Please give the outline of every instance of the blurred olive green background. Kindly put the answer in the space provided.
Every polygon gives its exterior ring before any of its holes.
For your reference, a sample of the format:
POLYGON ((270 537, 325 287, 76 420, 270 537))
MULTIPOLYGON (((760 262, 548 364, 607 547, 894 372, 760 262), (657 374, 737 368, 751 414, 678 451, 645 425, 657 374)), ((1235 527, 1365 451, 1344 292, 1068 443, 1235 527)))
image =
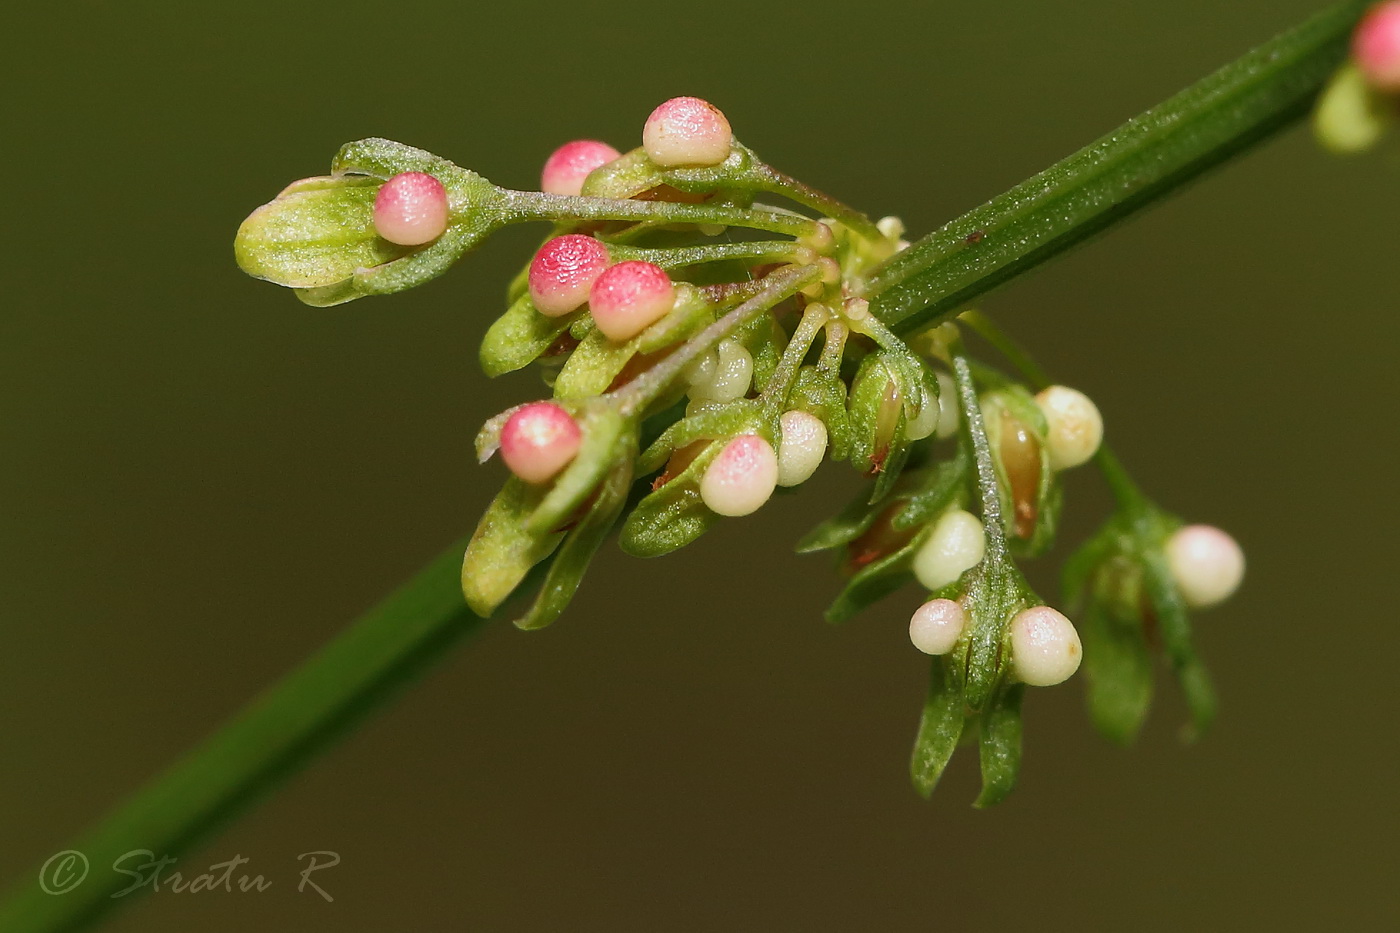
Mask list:
MULTIPOLYGON (((681 554, 643 564, 607 546, 566 619, 541 634, 496 625, 449 657, 424 683, 179 867, 195 871, 239 853, 275 882, 265 895, 163 893, 127 908, 112 931, 663 930, 1315 929, 1389 929, 1397 920, 1397 692, 1396 305, 1400 188, 1396 151, 1348 162, 1325 157, 1297 130, 987 303, 1060 377, 1097 398, 1115 446, 1164 506, 1234 531, 1250 555, 1248 583, 1234 602, 1197 620, 1223 703, 1218 729, 1194 749, 1175 741, 1183 709, 1165 690, 1139 746, 1124 753, 1090 732, 1077 682, 1029 697, 1022 784, 1005 806, 975 813, 975 756, 961 753, 931 804, 910 790, 905 768, 927 670, 906 639, 913 590, 841 629, 819 618, 838 584, 825 559, 793 557, 790 544, 856 485, 844 466, 750 520, 728 522, 681 554), (294 891, 299 852, 336 850, 343 864, 317 877, 335 903, 294 891)), ((793 4, 176 4, 80 2, 7 14, 3 312, 0 316, 0 882, 19 879, 472 525, 503 476, 500 466, 474 467, 469 442, 484 418, 541 390, 530 374, 488 383, 475 366, 475 346, 541 230, 511 230, 420 291, 321 311, 237 272, 230 243, 241 218, 292 179, 322 172, 340 142, 380 134, 440 152, 504 185, 529 188, 554 145, 586 135, 633 147, 650 107, 678 93, 709 97, 766 159, 877 214, 898 213, 919 233, 990 197, 1308 14, 1321 0, 835 3, 793 4)), ((1071 478, 1066 545, 1083 538, 1105 514, 1105 494, 1089 472, 1071 478)), ((1031 570, 1052 597, 1054 568, 1031 570)))

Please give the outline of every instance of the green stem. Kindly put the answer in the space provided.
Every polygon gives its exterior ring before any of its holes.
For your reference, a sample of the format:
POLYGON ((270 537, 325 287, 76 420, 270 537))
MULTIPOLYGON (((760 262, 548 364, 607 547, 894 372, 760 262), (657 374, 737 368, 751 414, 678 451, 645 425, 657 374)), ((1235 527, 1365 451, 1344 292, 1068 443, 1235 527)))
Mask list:
POLYGON ((785 197, 822 213, 841 223, 867 240, 876 241, 882 240, 883 236, 877 227, 866 215, 835 198, 760 161, 752 167, 752 176, 762 190, 785 197))
POLYGON ((992 289, 1083 242, 1301 118, 1347 53, 1349 35, 1367 3, 1350 0, 1331 8, 1269 42, 992 201, 956 219, 895 256, 872 274, 864 290, 875 313, 903 334, 940 322, 992 289))
POLYGON ((557 195, 540 192, 502 190, 505 199, 503 209, 508 222, 577 220, 675 223, 734 226, 800 237, 814 234, 819 228, 817 222, 800 214, 778 210, 658 201, 624 200, 608 198, 557 195))
POLYGON ((137 899, 134 895, 112 899, 133 880, 112 870, 113 861, 132 850, 150 850, 156 857, 181 855, 208 838, 302 767, 307 761, 353 729, 364 717, 414 680, 463 638, 484 625, 464 604, 459 578, 463 539, 305 663, 254 700, 203 743, 136 794, 72 848, 84 854, 90 863, 90 873, 83 883, 63 896, 44 893, 37 869, 24 877, 0 909, 0 929, 8 933, 53 933, 78 929, 98 919, 111 908, 137 899))
POLYGON ((815 255, 811 249, 791 240, 760 240, 748 242, 703 244, 685 247, 657 248, 634 247, 609 243, 607 248, 611 259, 616 261, 639 260, 650 262, 669 271, 707 263, 736 260, 778 263, 799 262, 808 263, 814 261, 815 255))
MULTIPOLYGON (((943 319, 978 296, 1092 236, 1302 116, 1345 52, 1346 38, 1365 4, 1351 1, 1314 18, 1010 192, 944 227, 888 262, 865 290, 874 310, 895 330, 907 332, 943 319)), ((121 806, 78 845, 95 867, 87 883, 63 897, 44 894, 35 870, 0 908, 0 929, 10 933, 70 931, 97 920, 116 903, 109 895, 123 877, 104 869, 118 856, 137 847, 176 857, 211 834, 319 752, 479 624, 463 606, 457 572, 463 545, 458 543, 402 589, 248 707, 170 771, 121 806)), ((518 219, 552 220, 562 215, 621 220, 730 224, 798 236, 812 233, 814 222, 788 214, 657 202, 628 202, 513 192, 509 202, 518 219)), ((987 521, 989 534, 1000 523, 987 521)))

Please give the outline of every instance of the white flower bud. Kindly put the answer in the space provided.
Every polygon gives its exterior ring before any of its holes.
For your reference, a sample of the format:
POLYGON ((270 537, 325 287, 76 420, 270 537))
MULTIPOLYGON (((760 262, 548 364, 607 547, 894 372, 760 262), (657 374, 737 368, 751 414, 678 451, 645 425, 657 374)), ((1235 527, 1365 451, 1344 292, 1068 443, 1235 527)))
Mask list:
POLYGON ((1058 471, 1083 464, 1097 452, 1103 437, 1103 420, 1093 401, 1079 391, 1055 384, 1037 394, 1036 401, 1047 421, 1046 449, 1052 469, 1058 471))
POLYGON ((1170 572, 1185 602, 1192 608, 1207 608, 1221 603, 1234 593, 1242 581, 1245 568, 1245 560, 1242 550, 1232 537, 1220 529, 1206 525, 1190 525, 1177 530, 1167 541, 1165 549, 1170 572))
POLYGON ((951 509, 938 520, 928 538, 916 553, 913 562, 913 571, 920 584, 930 591, 936 591, 956 581, 966 571, 979 563, 985 554, 985 537, 983 525, 977 517, 962 509, 951 509))
POLYGON ((683 370, 683 378, 690 385, 707 383, 714 377, 718 364, 718 353, 714 350, 710 350, 693 359, 683 370))
POLYGON ((957 602, 947 599, 934 599, 925 603, 914 612, 910 622, 910 639, 914 646, 923 653, 931 655, 945 655, 953 649, 965 626, 967 614, 957 602))
POLYGON ((799 485, 811 477, 824 459, 828 442, 827 428, 821 419, 807 412, 792 409, 781 416, 781 439, 778 452, 778 485, 788 487, 799 485))
POLYGON ((939 401, 934 399, 932 391, 925 391, 924 396, 924 403, 916 416, 906 422, 905 435, 908 440, 920 440, 928 437, 934 433, 939 424, 941 414, 939 401))
POLYGON ((1077 632, 1069 619, 1056 610, 1047 606, 1039 606, 1023 610, 1013 619, 1010 630, 1012 670, 1017 679, 1031 686, 1051 686, 1065 681, 1077 671, 1082 657, 1082 646, 1077 632))
POLYGON ((777 455, 767 440, 755 434, 742 434, 729 441, 719 455, 706 469, 700 485, 701 498, 705 505, 719 515, 735 517, 751 514, 768 501, 776 486, 778 475, 778 462, 777 455))
POLYGON ((939 397, 938 402, 939 414, 936 426, 936 435, 938 439, 947 439, 959 431, 961 413, 956 385, 952 377, 947 373, 939 372, 936 376, 939 387, 939 397))
POLYGON ((747 395, 752 379, 753 360, 748 351, 737 340, 725 339, 717 346, 717 360, 715 368, 709 379, 692 385, 689 392, 691 398, 718 401, 730 401, 747 395))

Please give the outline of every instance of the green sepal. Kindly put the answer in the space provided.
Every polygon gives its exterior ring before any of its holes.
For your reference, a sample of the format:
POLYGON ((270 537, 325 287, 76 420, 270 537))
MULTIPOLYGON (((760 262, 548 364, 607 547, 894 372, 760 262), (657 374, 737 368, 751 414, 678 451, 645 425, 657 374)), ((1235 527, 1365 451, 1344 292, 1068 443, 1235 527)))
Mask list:
POLYGON ((1122 558, 1100 568, 1094 583, 1095 591, 1078 617, 1083 649, 1086 696, 1091 718, 1097 730, 1111 741, 1124 746, 1131 744, 1139 733, 1149 711, 1153 693, 1153 665, 1141 618, 1128 608, 1140 605, 1141 571, 1122 558), (1106 592, 1110 585, 1117 592, 1106 592))
POLYGON ((895 550, 859 568, 850 578, 842 590, 824 612, 824 617, 829 623, 838 624, 849 620, 869 606, 887 597, 914 579, 911 570, 914 556, 927 534, 921 532, 895 550))
POLYGON ((544 354, 572 324, 580 312, 556 317, 547 317, 537 310, 527 293, 517 299, 506 312, 494 321, 482 340, 479 353, 480 363, 487 377, 494 377, 524 368, 544 354))
POLYGON ((638 472, 644 474, 660 469, 674 452, 700 440, 728 439, 743 433, 761 433, 766 437, 772 434, 774 426, 766 423, 759 407, 754 400, 740 398, 694 415, 686 415, 667 428, 642 454, 638 461, 638 472))
POLYGON ((884 498, 893 487, 908 456, 909 444, 905 436, 907 421, 905 406, 902 402, 910 388, 903 376, 904 369, 888 351, 878 350, 863 359, 852 382, 848 403, 852 435, 850 459, 853 466, 867 475, 877 476, 869 501, 873 504, 884 498))
POLYGON ((1024 685, 1012 684, 1005 688, 983 712, 980 718, 979 754, 983 788, 973 806, 980 808, 990 807, 1002 801, 1014 788, 1019 770, 1022 748, 1022 728, 1021 705, 1024 693, 1024 685))
POLYGON ((711 443, 679 474, 645 496, 627 517, 620 532, 619 544, 624 552, 636 557, 654 557, 668 554, 695 541, 720 518, 704 504, 700 494, 699 485, 705 471, 723 449, 724 443, 716 441, 711 443))
POLYGON ((862 492, 844 507, 840 513, 824 521, 801 539, 794 548, 798 554, 812 553, 844 546, 866 532, 883 511, 871 508, 867 496, 862 492))
POLYGON ((1042 555, 1053 546, 1063 503, 1063 489, 1058 475, 1050 469, 1048 452, 1045 443, 1048 427, 1043 413, 1028 390, 1019 384, 1007 383, 1001 387, 980 397, 988 440, 997 474, 1007 540, 1013 554, 1020 557, 1034 557, 1042 555), (1033 495, 1035 518, 1030 535, 1025 537, 1016 534, 1016 510, 1012 486, 1001 452, 1003 423, 1001 415, 1003 411, 1028 429, 1035 440, 1039 461, 1039 470, 1033 495))
POLYGON ((1214 720, 1217 706, 1216 696, 1207 671, 1194 648, 1188 610, 1171 576, 1163 551, 1157 549, 1145 556, 1143 585, 1154 614, 1164 649, 1185 699, 1191 720, 1181 735, 1186 742, 1195 741, 1206 733, 1214 720))
POLYGON ((1337 71, 1320 96, 1312 116, 1314 134, 1320 143, 1334 153, 1341 155, 1357 154, 1371 149, 1387 132, 1395 120, 1393 101, 1384 93, 1372 87, 1355 63, 1348 61, 1337 71))
POLYGON ((580 398, 600 395, 606 392, 635 355, 656 352, 690 337, 714 320, 713 308, 694 290, 682 285, 677 290, 677 300, 671 312, 630 340, 620 343, 612 341, 593 325, 590 315, 581 315, 570 327, 571 334, 581 340, 561 370, 554 388, 556 398, 580 398))
POLYGON ((600 485, 596 499, 588 511, 567 534, 552 560, 540 591, 528 612, 514 623, 518 628, 530 630, 545 627, 557 620, 574 596, 593 556, 613 526, 625 505, 632 476, 631 460, 635 454, 634 449, 631 456, 621 456, 600 485))
POLYGON ((250 276, 297 289, 331 286, 349 279, 358 268, 376 266, 402 256, 408 249, 379 238, 373 224, 373 206, 379 185, 372 180, 323 177, 294 182, 273 200, 252 212, 242 223, 235 238, 235 257, 240 268, 250 276))
POLYGON ((543 488, 531 485, 511 476, 493 500, 478 524, 465 552, 461 577, 463 592, 469 607, 479 616, 488 617, 517 587, 533 567, 552 553, 564 536, 555 532, 539 534, 527 530, 526 519, 537 508, 546 493, 543 488))
POLYGON ((892 522, 892 527, 898 531, 935 523, 952 505, 960 502, 963 497, 970 494, 967 488, 971 474, 972 460, 970 452, 962 445, 958 445, 952 458, 915 472, 904 505, 892 522))
POLYGON ((911 759, 911 779, 916 790, 926 798, 930 797, 957 748, 966 723, 964 705, 960 688, 951 669, 955 662, 950 658, 939 657, 932 660, 929 690, 925 701, 911 759))

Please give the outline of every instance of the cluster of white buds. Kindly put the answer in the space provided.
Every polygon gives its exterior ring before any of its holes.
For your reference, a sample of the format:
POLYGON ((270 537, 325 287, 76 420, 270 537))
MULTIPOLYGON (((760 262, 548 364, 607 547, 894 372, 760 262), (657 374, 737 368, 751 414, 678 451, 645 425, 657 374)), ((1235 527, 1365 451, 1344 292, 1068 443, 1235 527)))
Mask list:
MULTIPOLYGON (((1011 621, 1009 632, 1012 673, 1016 680, 1031 686, 1052 686, 1065 681, 1077 671, 1082 657, 1082 646, 1076 629, 1063 614, 1047 606, 1037 606, 1019 611, 1011 621)), ((910 640, 918 650, 928 655, 941 656, 952 652, 966 628, 968 616, 963 606, 953 599, 937 598, 923 603, 913 614, 910 621, 910 640)))

